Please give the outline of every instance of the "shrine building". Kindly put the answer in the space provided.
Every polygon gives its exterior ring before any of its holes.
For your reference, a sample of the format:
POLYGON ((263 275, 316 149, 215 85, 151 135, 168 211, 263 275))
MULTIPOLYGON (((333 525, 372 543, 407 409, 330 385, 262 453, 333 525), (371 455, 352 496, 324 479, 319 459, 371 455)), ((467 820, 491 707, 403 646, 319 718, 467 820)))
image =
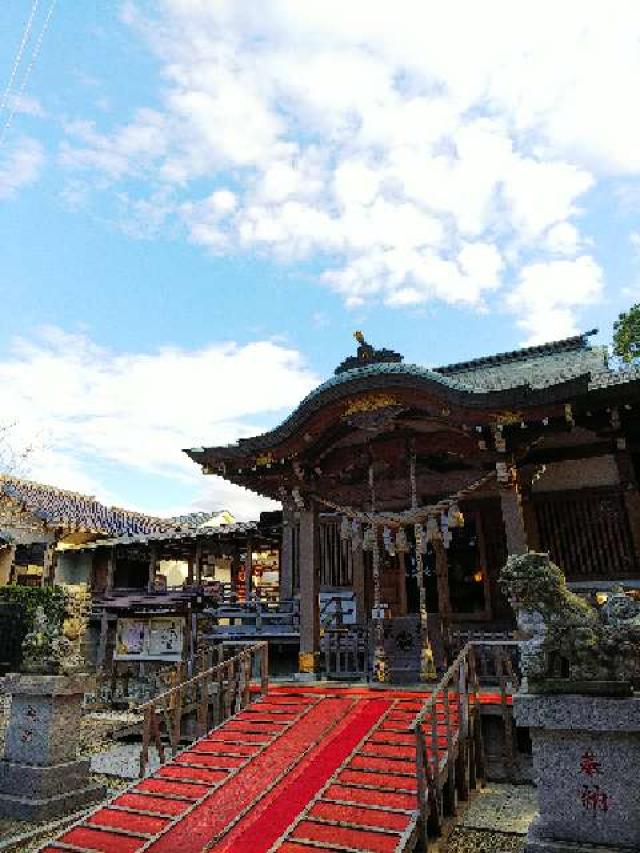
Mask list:
POLYGON ((640 588, 640 496, 637 489, 640 442, 640 370, 609 367, 606 348, 588 343, 594 331, 555 342, 431 369, 405 363, 400 353, 372 347, 359 332, 357 354, 342 361, 332 377, 310 393, 284 422, 271 431, 228 446, 191 448, 186 452, 203 470, 284 505, 279 583, 281 601, 300 600, 300 672, 320 671, 324 610, 338 616, 339 642, 355 645, 368 632, 373 653, 366 664, 380 680, 388 680, 393 669, 393 646, 414 652, 414 665, 423 678, 434 677, 440 646, 458 632, 498 632, 513 628, 513 613, 496 583, 507 556, 531 549, 549 551, 574 588, 602 598, 615 581, 631 589, 640 588))

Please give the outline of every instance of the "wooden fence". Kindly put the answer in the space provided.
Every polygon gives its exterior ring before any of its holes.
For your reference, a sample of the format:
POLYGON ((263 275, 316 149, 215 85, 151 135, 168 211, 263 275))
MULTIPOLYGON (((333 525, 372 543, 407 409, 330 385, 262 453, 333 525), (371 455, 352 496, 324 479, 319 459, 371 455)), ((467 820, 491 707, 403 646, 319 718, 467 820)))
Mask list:
POLYGON ((149 747, 153 743, 156 747, 161 764, 165 762, 165 751, 162 736, 162 728, 169 741, 174 756, 184 738, 192 741, 204 736, 209 730, 248 705, 251 700, 251 682, 254 677, 260 682, 260 695, 266 695, 268 687, 268 642, 260 642, 253 644, 231 658, 218 664, 179 684, 135 709, 143 715, 142 744, 140 759, 140 776, 145 775, 149 758, 149 747), (189 719, 196 724, 186 733, 183 723, 189 719))
POLYGON ((324 674, 331 679, 338 679, 357 680, 368 676, 370 672, 369 637, 368 631, 365 627, 355 626, 350 626, 346 628, 326 628, 321 638, 321 651, 323 656, 324 674))
POLYGON ((515 769, 515 756, 513 750, 513 723, 510 697, 517 688, 517 676, 512 666, 512 656, 516 642, 494 641, 489 643, 470 642, 465 645, 433 691, 413 723, 416 740, 418 806, 421 843, 424 850, 428 850, 428 835, 441 835, 443 819, 455 813, 457 799, 466 800, 479 781, 483 784, 486 773, 486 761, 481 730, 479 693, 480 689, 479 661, 486 672, 489 668, 489 660, 493 662, 492 678, 496 678, 505 729, 505 762, 508 772, 515 769))

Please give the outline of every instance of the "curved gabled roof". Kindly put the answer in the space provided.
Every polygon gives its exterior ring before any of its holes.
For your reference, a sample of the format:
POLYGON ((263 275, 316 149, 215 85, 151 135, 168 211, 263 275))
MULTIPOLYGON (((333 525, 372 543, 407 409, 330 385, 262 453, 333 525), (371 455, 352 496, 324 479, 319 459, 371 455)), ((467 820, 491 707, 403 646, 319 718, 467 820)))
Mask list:
POLYGON ((308 394, 285 420, 272 430, 257 436, 241 439, 236 444, 225 447, 195 448, 184 450, 195 462, 202 463, 205 454, 228 458, 233 457, 241 458, 252 452, 264 451, 274 447, 286 440, 315 412, 327 405, 355 394, 377 391, 388 391, 410 389, 437 396, 445 405, 491 411, 528 407, 562 402, 587 391, 589 377, 587 373, 537 389, 525 382, 512 387, 495 390, 474 387, 459 380, 417 365, 401 363, 375 363, 366 366, 355 368, 333 376, 308 394))

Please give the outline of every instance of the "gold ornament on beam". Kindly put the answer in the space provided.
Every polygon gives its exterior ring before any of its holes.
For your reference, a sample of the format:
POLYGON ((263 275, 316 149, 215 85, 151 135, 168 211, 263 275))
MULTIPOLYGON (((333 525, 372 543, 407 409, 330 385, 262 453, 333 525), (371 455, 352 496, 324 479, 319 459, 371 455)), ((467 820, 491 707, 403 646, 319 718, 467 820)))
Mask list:
POLYGON ((520 423, 523 419, 522 413, 508 411, 497 414, 496 421, 496 426, 507 426, 520 423))
POLYGON ((348 401, 342 417, 361 413, 370 412, 399 405, 398 399, 392 395, 386 394, 368 394, 348 401))
POLYGON ((261 455, 256 458, 256 466, 263 467, 270 467, 274 462, 274 455, 270 452, 261 455))

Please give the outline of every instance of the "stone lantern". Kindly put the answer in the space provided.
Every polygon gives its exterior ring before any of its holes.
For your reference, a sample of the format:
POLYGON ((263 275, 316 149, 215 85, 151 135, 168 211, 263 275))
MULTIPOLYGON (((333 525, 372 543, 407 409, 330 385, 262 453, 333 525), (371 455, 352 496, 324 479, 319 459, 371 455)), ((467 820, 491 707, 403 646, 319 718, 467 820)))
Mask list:
POLYGON ((82 672, 82 660, 73 641, 52 626, 42 609, 38 607, 32 631, 25 637, 23 645, 25 672, 10 674, 5 678, 4 691, 11 694, 11 712, 5 739, 4 755, 0 762, 0 816, 35 821, 47 820, 78 810, 105 795, 103 786, 92 783, 89 775, 90 761, 77 758, 82 718, 82 701, 87 688, 89 676, 82 672))

